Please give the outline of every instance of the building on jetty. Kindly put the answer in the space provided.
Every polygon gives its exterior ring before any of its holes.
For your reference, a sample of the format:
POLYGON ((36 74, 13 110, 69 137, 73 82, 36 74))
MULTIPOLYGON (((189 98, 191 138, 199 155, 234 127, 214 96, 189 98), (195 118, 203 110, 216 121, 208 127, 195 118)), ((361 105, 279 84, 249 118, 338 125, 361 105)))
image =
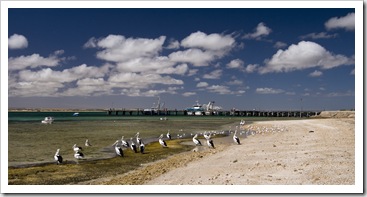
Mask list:
MULTIPOLYGON (((242 110, 233 109, 229 110, 225 110, 217 111, 210 113, 204 113, 201 115, 212 116, 231 116, 252 117, 308 117, 318 115, 322 112, 320 111, 271 111, 249 110, 242 110)), ((164 108, 159 110, 149 111, 152 113, 148 113, 146 110, 137 108, 138 109, 111 109, 106 110, 108 115, 124 116, 155 116, 153 115, 160 116, 186 116, 190 115, 187 110, 170 109, 164 108)))

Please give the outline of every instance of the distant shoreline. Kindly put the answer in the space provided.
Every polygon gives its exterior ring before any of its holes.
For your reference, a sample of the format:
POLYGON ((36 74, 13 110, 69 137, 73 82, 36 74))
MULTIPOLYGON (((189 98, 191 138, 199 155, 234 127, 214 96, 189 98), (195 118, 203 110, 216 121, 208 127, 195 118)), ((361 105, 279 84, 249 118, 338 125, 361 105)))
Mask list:
POLYGON ((39 108, 41 109, 35 108, 11 108, 7 110, 9 111, 7 112, 104 112, 107 110, 105 109, 72 109, 54 108, 39 108))

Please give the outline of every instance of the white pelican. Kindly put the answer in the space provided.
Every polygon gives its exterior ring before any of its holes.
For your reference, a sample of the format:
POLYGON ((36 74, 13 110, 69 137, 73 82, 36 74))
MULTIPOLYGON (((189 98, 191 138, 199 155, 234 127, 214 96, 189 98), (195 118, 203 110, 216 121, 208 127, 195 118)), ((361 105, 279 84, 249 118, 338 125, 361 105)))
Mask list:
POLYGON ((163 138, 163 134, 161 134, 159 138, 159 143, 160 143, 162 147, 167 147, 167 146, 166 142, 161 138, 163 138))
POLYGON ((169 140, 171 140, 171 134, 169 133, 169 129, 166 135, 169 140))
POLYGON ((77 159, 83 159, 84 158, 84 154, 80 151, 75 151, 74 157, 77 159))
POLYGON ((143 142, 141 142, 140 147, 140 152, 143 154, 145 150, 145 146, 143 142))
POLYGON ((139 145, 143 144, 142 143, 141 137, 140 139, 139 137, 140 133, 138 131, 137 134, 134 136, 136 136, 136 140, 139 145))
POLYGON ((87 140, 86 138, 85 146, 92 146, 89 142, 88 138, 87 140))
POLYGON ((129 147, 129 143, 128 142, 124 140, 124 136, 122 136, 121 141, 122 146, 127 147, 129 147))
POLYGON ((211 138, 211 133, 206 131, 205 131, 203 135, 207 140, 211 138), (209 133, 209 134, 208 135, 208 133, 209 133))
POLYGON ((77 144, 74 144, 73 147, 72 147, 75 152, 77 151, 81 151, 82 149, 82 147, 78 147, 77 144))
POLYGON ((193 138, 193 142, 194 142, 196 146, 201 146, 202 145, 201 142, 197 139, 198 135, 199 134, 195 134, 195 136, 193 138))
POLYGON ((233 138, 234 142, 238 144, 239 146, 240 142, 240 139, 236 136, 237 130, 237 128, 234 133, 233 138))
POLYGON ((213 140, 209 138, 207 139, 207 143, 209 147, 210 148, 215 148, 214 145, 213 140))
POLYGON ((137 153, 137 149, 136 145, 133 141, 132 138, 130 138, 131 142, 130 148, 136 153, 137 153))
POLYGON ((119 142, 119 140, 116 140, 116 141, 112 146, 116 145, 115 146, 115 151, 117 155, 123 157, 123 152, 121 148, 121 147, 118 146, 119 142))
POLYGON ((62 157, 59 153, 60 149, 57 149, 57 150, 54 156, 55 161, 57 161, 57 164, 61 164, 63 162, 63 158, 62 157))

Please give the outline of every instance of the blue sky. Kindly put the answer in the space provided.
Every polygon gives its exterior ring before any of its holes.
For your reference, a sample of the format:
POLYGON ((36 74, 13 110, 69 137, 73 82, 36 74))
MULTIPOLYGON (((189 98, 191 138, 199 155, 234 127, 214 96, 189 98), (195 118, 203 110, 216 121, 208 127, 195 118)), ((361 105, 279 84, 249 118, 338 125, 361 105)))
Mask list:
POLYGON ((19 9, 11 8, 8 12, 8 89, 9 107, 106 108, 150 108, 159 96, 168 109, 183 109, 192 105, 198 100, 202 105, 215 100, 215 105, 227 109, 292 110, 322 110, 355 109, 355 65, 354 61, 355 49, 355 9, 337 8, 237 8, 155 9, 151 8, 101 9, 19 9))

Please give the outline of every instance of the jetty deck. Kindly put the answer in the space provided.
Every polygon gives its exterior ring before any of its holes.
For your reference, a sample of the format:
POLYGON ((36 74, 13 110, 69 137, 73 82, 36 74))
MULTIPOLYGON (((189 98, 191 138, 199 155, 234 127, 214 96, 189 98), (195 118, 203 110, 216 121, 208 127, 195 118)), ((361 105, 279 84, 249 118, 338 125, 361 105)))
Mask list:
MULTIPOLYGON (((320 111, 270 111, 248 110, 223 110, 225 111, 220 111, 206 112, 201 115, 210 116, 232 116, 253 117, 308 117, 318 115, 322 112, 320 111)), ((124 116, 188 116, 187 110, 170 109, 166 109, 154 111, 146 111, 143 109, 111 109, 108 109, 106 113, 109 115, 124 116)))

